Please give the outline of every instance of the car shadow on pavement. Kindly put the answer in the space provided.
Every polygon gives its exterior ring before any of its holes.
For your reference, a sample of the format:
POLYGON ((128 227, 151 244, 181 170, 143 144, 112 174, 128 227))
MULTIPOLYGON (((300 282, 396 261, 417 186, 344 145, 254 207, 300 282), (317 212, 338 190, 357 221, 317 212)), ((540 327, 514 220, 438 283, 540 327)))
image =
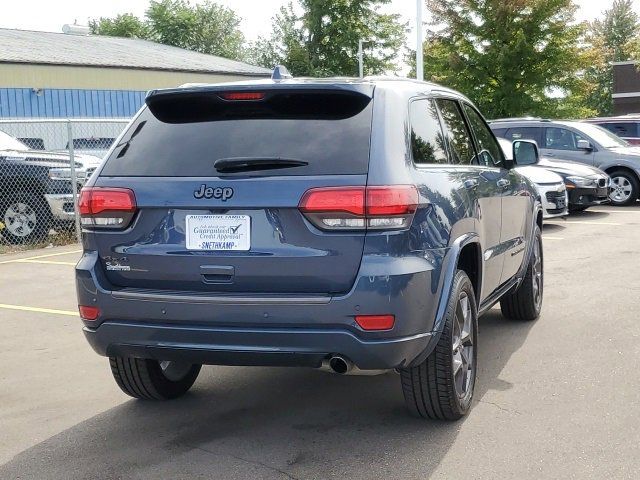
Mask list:
POLYGON ((550 223, 544 222, 543 225, 543 233, 556 233, 561 231, 565 229, 567 227, 566 226, 560 223, 550 223))
POLYGON ((588 209, 580 212, 572 212, 568 218, 571 219, 584 221, 585 220, 601 220, 609 217, 612 213, 601 211, 593 211, 588 209))
MULTIPOLYGON (((194 389, 182 399, 163 403, 129 401, 85 421, 24 451, 0 468, 0 478, 55 478, 76 479, 99 478, 251 478, 427 478, 440 463, 468 419, 452 423, 414 419, 405 412, 398 374, 394 373, 371 377, 343 377, 307 369, 272 369, 225 367, 205 367, 194 389)), ((475 398, 476 408, 488 390, 512 388, 498 377, 513 353, 521 347, 534 323, 509 322, 495 308, 480 320, 479 358, 480 366, 475 398)), ((494 415, 511 415, 497 405, 494 415)))

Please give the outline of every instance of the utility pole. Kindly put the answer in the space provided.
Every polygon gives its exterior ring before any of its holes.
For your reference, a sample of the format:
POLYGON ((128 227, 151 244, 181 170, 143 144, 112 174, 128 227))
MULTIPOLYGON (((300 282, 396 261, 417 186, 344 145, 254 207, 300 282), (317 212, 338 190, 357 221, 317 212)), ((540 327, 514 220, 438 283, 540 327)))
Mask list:
POLYGON ((359 77, 362 78, 364 77, 363 50, 363 41, 361 38, 358 42, 358 51, 359 73, 359 77))
POLYGON ((417 0, 416 13, 416 38, 417 42, 416 49, 416 78, 419 80, 424 80, 423 63, 423 27, 422 23, 423 15, 423 0, 417 0))

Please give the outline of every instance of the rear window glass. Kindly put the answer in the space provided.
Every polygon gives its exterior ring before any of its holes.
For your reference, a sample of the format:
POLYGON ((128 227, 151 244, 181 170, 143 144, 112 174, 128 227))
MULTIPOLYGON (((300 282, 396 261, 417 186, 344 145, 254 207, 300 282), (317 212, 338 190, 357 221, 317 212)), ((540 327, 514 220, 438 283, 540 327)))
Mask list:
POLYGON ((101 174, 105 176, 195 176, 246 175, 246 172, 220 174, 214 167, 214 161, 222 159, 284 159, 299 160, 307 165, 293 167, 251 171, 250 175, 298 175, 365 174, 368 170, 372 107, 369 97, 358 95, 358 102, 350 101, 349 95, 321 95, 321 105, 287 96, 286 108, 279 107, 274 99, 267 110, 254 102, 252 107, 249 102, 225 103, 222 108, 214 102, 209 110, 206 103, 187 98, 183 101, 177 96, 165 105, 146 107, 113 150, 101 174))

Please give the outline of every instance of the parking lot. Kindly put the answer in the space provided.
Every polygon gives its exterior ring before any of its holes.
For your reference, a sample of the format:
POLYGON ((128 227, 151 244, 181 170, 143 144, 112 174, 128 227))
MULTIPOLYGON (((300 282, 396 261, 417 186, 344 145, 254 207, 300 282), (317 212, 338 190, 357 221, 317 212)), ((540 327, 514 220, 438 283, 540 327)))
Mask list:
POLYGON ((473 410, 463 422, 447 423, 416 420, 406 415, 398 376, 394 373, 375 377, 342 377, 305 369, 205 367, 193 390, 182 399, 160 404, 134 401, 122 394, 111 377, 106 359, 95 355, 83 338, 75 302, 73 267, 80 254, 78 245, 0 256, 0 405, 0 478, 109 478, 343 478, 637 478, 637 450, 640 443, 640 426, 638 384, 640 380, 640 277, 638 254, 640 207, 616 208, 605 206, 546 224, 543 232, 546 276, 543 315, 536 323, 513 323, 502 318, 497 307, 480 320, 479 373, 473 410))

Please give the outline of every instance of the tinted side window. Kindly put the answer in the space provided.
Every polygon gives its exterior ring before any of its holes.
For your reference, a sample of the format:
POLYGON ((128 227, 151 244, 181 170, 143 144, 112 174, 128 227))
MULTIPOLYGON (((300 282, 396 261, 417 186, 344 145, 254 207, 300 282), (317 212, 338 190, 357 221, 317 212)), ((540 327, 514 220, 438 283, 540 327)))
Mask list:
POLYGON ((410 108, 411 138, 411 147, 413 159, 416 164, 444 164, 448 163, 448 158, 445 146, 445 140, 440 123, 435 105, 432 100, 419 100, 411 103, 410 108))
POLYGON ((446 130, 446 134, 450 147, 453 164, 470 164, 474 162, 475 158, 475 152, 469 131, 463 117, 457 102, 452 100, 438 99, 437 103, 441 113, 446 130))
POLYGON ((507 133, 508 129, 504 128, 495 128, 491 127, 491 128, 494 133, 496 137, 502 138, 506 138, 507 133))
POLYGON ((504 157, 501 148, 488 127, 478 112, 468 104, 464 103, 462 104, 479 147, 479 155, 478 153, 479 164, 486 166, 497 166, 503 164, 504 157))
POLYGON ((561 150, 578 150, 577 145, 577 141, 583 138, 570 130, 558 127, 547 127, 545 130, 545 148, 561 150))
POLYGON ((630 122, 624 122, 622 123, 608 123, 599 125, 615 134, 621 137, 638 137, 638 124, 630 122))
POLYGON ((36 150, 45 150, 45 147, 43 139, 41 138, 25 137, 27 138, 17 138, 17 139, 31 149, 36 150))
POLYGON ((535 127, 517 127, 509 129, 504 137, 512 141, 520 139, 524 139, 533 140, 539 143, 540 139, 541 128, 535 127))

